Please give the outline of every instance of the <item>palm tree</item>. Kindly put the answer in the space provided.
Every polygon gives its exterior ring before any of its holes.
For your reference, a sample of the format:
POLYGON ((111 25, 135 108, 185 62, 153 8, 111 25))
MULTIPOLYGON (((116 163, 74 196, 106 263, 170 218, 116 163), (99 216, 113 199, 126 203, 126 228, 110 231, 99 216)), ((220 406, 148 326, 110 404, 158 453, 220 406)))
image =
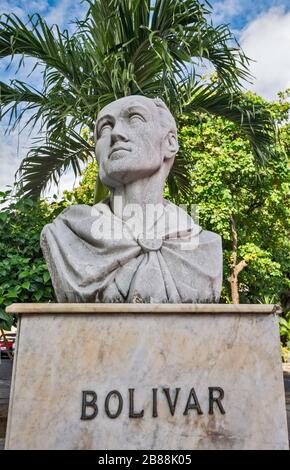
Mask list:
MULTIPOLYGON (((92 158, 93 148, 91 140, 82 137, 82 128, 87 127, 92 136, 96 115, 103 106, 118 98, 132 94, 141 94, 151 97, 158 96, 166 102, 178 121, 179 116, 207 113, 219 115, 231 120, 238 124, 252 144, 257 163, 263 162, 271 153, 274 131, 274 125, 268 112, 259 105, 253 105, 242 93, 242 81, 251 79, 248 68, 249 60, 240 49, 227 25, 213 26, 208 19, 212 9, 207 3, 196 0, 86 0, 88 9, 85 20, 75 22, 75 32, 61 31, 56 25, 49 27, 39 15, 30 16, 26 25, 15 15, 2 15, 0 19, 0 57, 22 58, 29 57, 36 59, 36 64, 44 67, 42 89, 37 90, 27 83, 14 79, 10 85, 0 82, 1 102, 1 118, 8 114, 11 123, 24 122, 29 111, 29 125, 40 123, 45 138, 31 149, 21 164, 18 176, 18 186, 22 194, 38 197, 52 179, 57 183, 63 172, 71 166, 76 176, 81 172, 80 163, 92 158), (203 63, 209 63, 215 72, 215 79, 211 82, 202 79, 199 72, 203 63)), ((172 191, 187 192, 189 172, 186 155, 180 152, 169 178, 169 186, 172 191)))

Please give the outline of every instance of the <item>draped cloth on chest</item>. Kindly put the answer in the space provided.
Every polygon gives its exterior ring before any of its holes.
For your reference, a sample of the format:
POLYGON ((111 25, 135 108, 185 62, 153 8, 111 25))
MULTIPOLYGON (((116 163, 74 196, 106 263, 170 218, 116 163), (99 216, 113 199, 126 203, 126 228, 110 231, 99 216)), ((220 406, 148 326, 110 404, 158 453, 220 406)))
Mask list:
POLYGON ((51 276, 53 285, 58 302, 127 302, 180 303, 215 302, 219 300, 222 281, 222 252, 220 235, 202 230, 184 211, 173 204, 166 201, 160 214, 145 234, 132 226, 132 220, 125 222, 113 214, 107 200, 94 206, 74 205, 64 210, 52 223, 45 226, 41 235, 41 245, 51 276))

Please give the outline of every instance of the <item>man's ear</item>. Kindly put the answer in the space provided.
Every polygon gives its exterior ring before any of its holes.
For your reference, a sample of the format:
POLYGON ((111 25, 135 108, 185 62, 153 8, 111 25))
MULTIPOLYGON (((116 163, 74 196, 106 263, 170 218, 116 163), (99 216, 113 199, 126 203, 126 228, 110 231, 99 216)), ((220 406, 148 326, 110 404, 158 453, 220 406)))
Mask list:
POLYGON ((175 156, 179 149, 179 147, 176 135, 172 132, 169 132, 166 136, 164 140, 164 159, 167 160, 175 157, 175 156))

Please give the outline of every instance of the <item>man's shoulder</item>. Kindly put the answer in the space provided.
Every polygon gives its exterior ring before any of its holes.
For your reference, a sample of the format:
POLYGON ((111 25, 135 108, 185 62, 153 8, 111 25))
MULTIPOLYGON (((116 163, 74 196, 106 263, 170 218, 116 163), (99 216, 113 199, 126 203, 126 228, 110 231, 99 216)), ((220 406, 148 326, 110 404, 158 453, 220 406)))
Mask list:
POLYGON ((194 219, 194 216, 189 215, 187 211, 187 207, 184 205, 179 206, 167 200, 164 200, 164 205, 167 217, 169 224, 171 230, 175 229, 177 233, 184 233, 189 231, 193 234, 197 235, 203 230, 194 219))
POLYGON ((42 230, 40 238, 44 240, 49 233, 53 233, 57 230, 63 230, 67 226, 75 225, 75 223, 82 225, 81 224, 89 219, 95 218, 99 214, 103 214, 106 212, 112 213, 107 200, 104 200, 94 205, 76 204, 71 205, 67 207, 50 223, 45 225, 42 230))
POLYGON ((53 221, 61 220, 65 220, 69 218, 76 218, 80 220, 83 218, 94 216, 97 212, 101 212, 105 209, 111 211, 111 210, 106 199, 94 205, 74 204, 69 206, 64 209, 53 221))
POLYGON ((222 237, 218 234, 217 233, 205 230, 202 229, 199 235, 199 247, 209 251, 213 250, 216 252, 222 253, 222 237))
POLYGON ((52 232, 58 226, 64 224, 69 220, 76 219, 80 219, 87 216, 91 213, 92 206, 84 205, 80 204, 76 204, 67 207, 60 213, 56 216, 54 220, 44 226, 41 232, 40 239, 44 240, 48 233, 52 232))

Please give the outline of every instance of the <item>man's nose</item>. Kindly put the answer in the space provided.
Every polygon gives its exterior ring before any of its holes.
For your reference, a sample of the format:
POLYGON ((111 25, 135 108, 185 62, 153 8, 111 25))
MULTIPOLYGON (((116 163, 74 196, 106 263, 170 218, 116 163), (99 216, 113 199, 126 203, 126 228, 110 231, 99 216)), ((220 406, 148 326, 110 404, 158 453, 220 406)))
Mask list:
POLYGON ((128 141, 128 139, 126 131, 122 122, 120 121, 118 121, 113 128, 111 134, 111 143, 113 144, 117 142, 118 141, 128 141))

